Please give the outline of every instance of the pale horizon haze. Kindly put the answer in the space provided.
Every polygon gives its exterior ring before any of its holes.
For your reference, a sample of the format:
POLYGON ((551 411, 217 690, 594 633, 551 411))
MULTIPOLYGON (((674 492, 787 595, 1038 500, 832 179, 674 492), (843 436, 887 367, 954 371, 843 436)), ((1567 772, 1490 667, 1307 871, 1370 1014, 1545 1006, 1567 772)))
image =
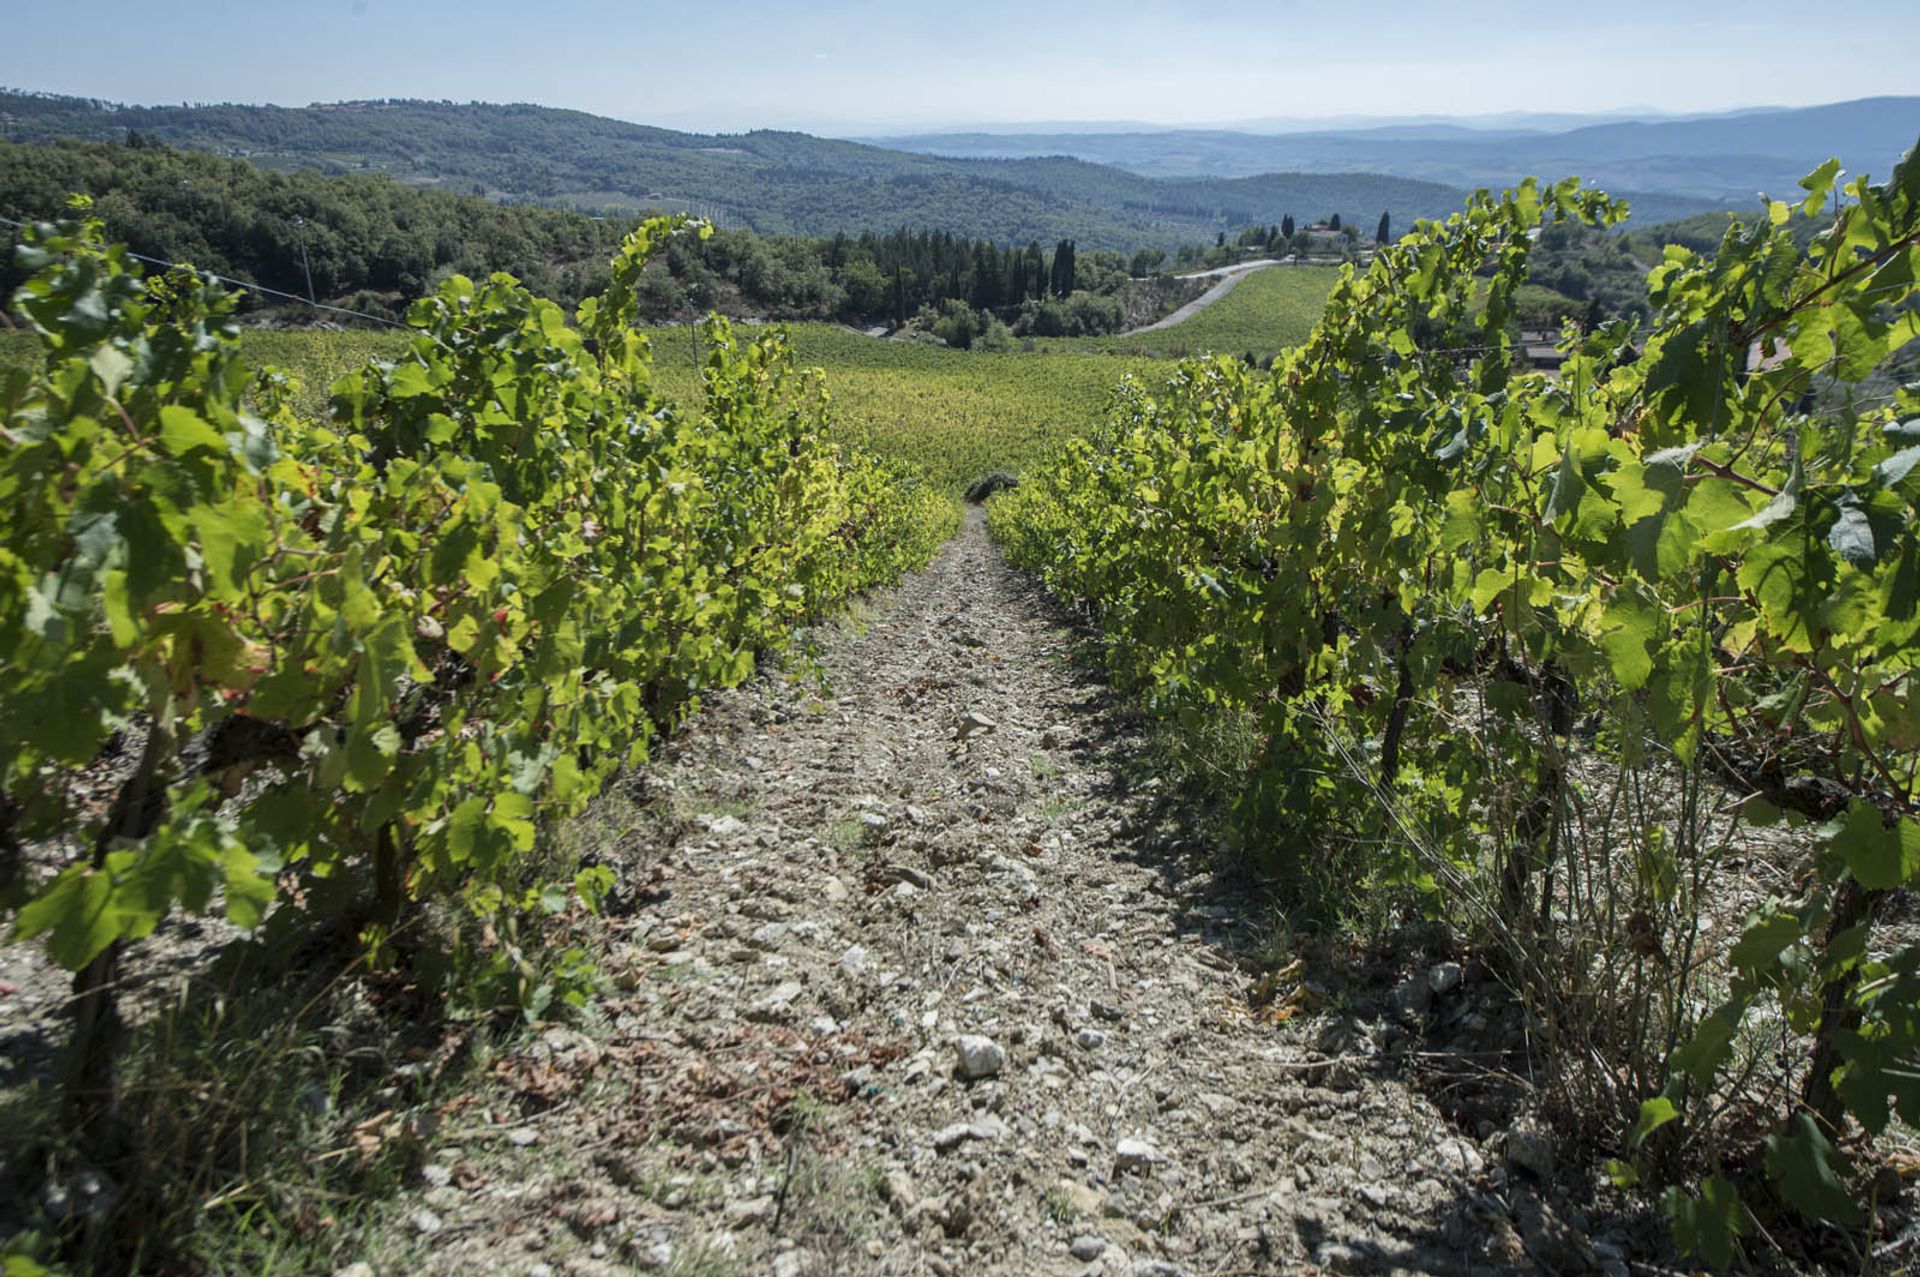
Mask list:
POLYGON ((658 8, 600 0, 565 0, 536 7, 493 0, 109 0, 64 6, 0 0, 0 86, 150 105, 221 101, 283 104, 390 97, 538 103, 675 128, 732 132, 765 126, 844 134, 1027 123, 1227 124, 1276 118, 1470 116, 1510 113, 1704 112, 1920 92, 1920 0, 1845 0, 1816 9, 1777 0, 1618 1, 1601 7, 1462 0, 1443 5, 1226 0, 1209 4, 982 3, 946 8, 855 2, 658 8))

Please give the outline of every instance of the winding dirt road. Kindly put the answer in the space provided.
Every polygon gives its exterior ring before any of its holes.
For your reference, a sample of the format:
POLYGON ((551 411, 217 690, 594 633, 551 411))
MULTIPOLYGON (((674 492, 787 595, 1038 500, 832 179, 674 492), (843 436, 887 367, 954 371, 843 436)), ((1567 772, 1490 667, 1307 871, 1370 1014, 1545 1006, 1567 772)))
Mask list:
POLYGON ((1276 260, 1261 260, 1190 274, 1182 278, 1219 278, 1219 282, 1195 299, 1155 322, 1117 335, 1132 336, 1174 327, 1199 313, 1228 295, 1240 281, 1253 272, 1284 264, 1276 260))

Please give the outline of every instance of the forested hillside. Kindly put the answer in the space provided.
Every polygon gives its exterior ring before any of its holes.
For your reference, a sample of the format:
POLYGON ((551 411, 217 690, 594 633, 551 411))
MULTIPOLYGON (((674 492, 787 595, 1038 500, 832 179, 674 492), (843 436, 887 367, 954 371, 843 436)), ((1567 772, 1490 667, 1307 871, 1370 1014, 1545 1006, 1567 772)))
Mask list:
POLYGON ((1007 243, 1074 239, 1084 247, 1131 251, 1147 244, 1164 247, 1294 215, 1310 220, 1335 214, 1368 221, 1389 210, 1400 225, 1459 209, 1464 193, 1442 184, 1365 174, 1275 174, 1241 180, 1156 180, 1073 159, 959 160, 898 152, 790 132, 756 131, 740 135, 693 135, 540 106, 397 101, 291 108, 243 106, 124 107, 83 99, 0 92, 0 118, 14 141, 143 139, 244 157, 263 168, 390 173, 407 184, 592 210, 659 208, 702 212, 723 226, 814 234, 940 227, 971 238, 1007 243))
MULTIPOLYGON (((570 304, 606 286, 605 262, 634 218, 618 214, 606 218, 407 185, 384 173, 271 172, 243 160, 175 148, 134 133, 131 141, 0 144, 0 217, 26 221, 58 216, 73 193, 89 195, 113 234, 149 258, 186 262, 283 295, 315 300, 397 320, 413 298, 456 273, 478 278, 503 270, 570 304)), ((1223 243, 1185 243, 1177 252, 1083 249, 1075 241, 1003 243, 932 229, 807 236, 728 230, 669 243, 638 280, 638 314, 652 323, 696 318, 710 310, 753 320, 827 320, 895 328, 908 322, 953 346, 1003 348, 1017 337, 1104 339, 1150 321, 1194 295, 1201 284, 1159 279, 1161 270, 1218 267, 1253 257, 1322 251, 1289 223, 1246 228, 1223 243)), ((1711 254, 1734 219, 1726 213, 1619 234, 1564 223, 1545 232, 1515 307, 1518 327, 1557 329, 1564 320, 1648 316, 1646 277, 1669 242, 1711 254)), ((0 293, 10 294, 29 274, 10 252, 0 254, 0 293)), ((1243 348, 1270 355, 1289 324, 1246 336, 1243 348)), ((252 316, 290 303, 269 293, 254 293, 244 308, 252 316)), ((1791 228, 1803 244, 1825 221, 1796 217, 1791 228)), ((1350 256, 1371 245, 1372 234, 1332 241, 1350 256)), ((0 226, 0 247, 15 241, 15 228, 0 226)), ((303 323, 312 316, 296 306, 287 316, 303 323)))
MULTIPOLYGON (((397 319, 413 299, 455 273, 478 278, 503 270, 571 304, 607 285, 606 261, 634 222, 410 187, 382 173, 267 172, 241 160, 168 147, 140 136, 136 143, 0 144, 0 216, 22 222, 59 217, 72 194, 89 195, 103 221, 134 251, 159 260, 186 262, 262 288, 397 319)), ((1046 336, 1102 334, 1149 318, 1185 295, 1173 288, 1134 281, 1157 267, 1164 255, 1079 250, 1074 241, 998 245, 938 229, 814 237, 733 230, 672 242, 637 280, 639 314, 652 322, 698 317, 710 310, 757 319, 833 319, 897 325, 931 308, 928 328, 960 306, 969 319, 944 333, 966 346, 997 314, 1004 334, 1035 330, 1046 336)), ((0 294, 8 295, 32 273, 10 253, 0 254, 0 294)), ((16 229, 0 225, 0 246, 15 242, 16 229)), ((1198 262, 1205 250, 1189 244, 1180 257, 1198 262)), ((255 295, 251 311, 283 300, 255 295)))
MULTIPOLYGON (((457 273, 480 278, 501 269, 550 294, 575 301, 606 285, 607 263, 627 227, 575 213, 532 206, 507 206, 448 192, 407 188, 380 174, 269 173, 241 161, 190 151, 140 145, 62 143, 51 145, 0 144, 0 216, 21 221, 57 218, 72 194, 87 194, 114 235, 139 253, 195 266, 300 297, 311 291, 317 299, 381 312, 429 291, 438 279, 457 273)), ((32 272, 9 252, 0 255, 0 292, 9 296, 32 272)), ((17 241, 15 228, 0 225, 0 245, 17 241)))

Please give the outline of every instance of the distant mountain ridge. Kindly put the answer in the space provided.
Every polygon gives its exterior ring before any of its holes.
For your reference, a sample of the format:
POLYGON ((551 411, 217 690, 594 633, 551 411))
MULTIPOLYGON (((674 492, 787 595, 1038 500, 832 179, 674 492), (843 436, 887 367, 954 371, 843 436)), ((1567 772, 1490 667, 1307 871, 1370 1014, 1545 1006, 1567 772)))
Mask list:
POLYGON ((1712 116, 1602 122, 1557 131, 1477 129, 1443 121, 1314 132, 1261 133, 1227 130, 1074 133, 976 132, 865 138, 872 145, 959 158, 1067 155, 1146 176, 1232 178, 1279 170, 1306 172, 1376 172, 1470 188, 1507 185, 1524 175, 1581 177, 1615 192, 1635 192, 1748 209, 1758 192, 1790 196, 1799 178, 1833 154, 1855 169, 1883 173, 1920 137, 1920 96, 1868 98, 1813 107, 1747 110, 1712 116))
MULTIPOLYGON (((1293 217, 1308 222, 1334 214, 1368 228, 1386 211, 1397 226, 1456 211, 1466 198, 1459 186, 1416 176, 1319 171, 1160 178, 1051 152, 1014 158, 947 157, 768 130, 732 135, 691 134, 542 106, 410 101, 331 103, 302 108, 233 105, 125 106, 89 99, 0 91, 0 128, 13 141, 119 140, 131 133, 169 145, 243 156, 269 169, 313 168, 329 172, 386 171, 404 182, 512 200, 588 209, 692 208, 728 225, 819 235, 932 227, 1003 243, 1074 239, 1084 248, 1171 247, 1293 217)), ((1681 199, 1640 211, 1654 221, 1708 210, 1718 202, 1681 199)))

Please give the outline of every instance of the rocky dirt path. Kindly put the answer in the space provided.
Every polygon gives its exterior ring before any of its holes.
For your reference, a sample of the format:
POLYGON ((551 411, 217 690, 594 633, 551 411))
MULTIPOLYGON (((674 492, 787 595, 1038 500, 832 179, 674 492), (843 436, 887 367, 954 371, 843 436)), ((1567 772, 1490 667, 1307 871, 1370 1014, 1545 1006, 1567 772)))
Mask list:
MULTIPOLYGON (((1259 930, 1142 767, 1125 707, 1074 657, 1082 640, 1032 583, 1003 565, 976 513, 930 568, 869 605, 865 631, 829 631, 819 657, 834 694, 770 677, 718 698, 647 772, 648 798, 613 855, 629 887, 604 1018, 584 1029, 554 1029, 491 1067, 495 1092, 449 1112, 405 1205, 407 1265, 431 1272, 760 1274, 1119 1275, 1159 1277, 1332 1270, 1484 1273, 1528 1268, 1527 1252, 1566 1242, 1576 1270, 1594 1259, 1550 1213, 1517 1233, 1499 1161, 1374 1061, 1392 1016, 1304 983, 1299 967, 1257 980, 1259 930), (1331 996, 1317 1015, 1289 1013, 1331 996)), ((1432 1004, 1463 996, 1442 966, 1432 1004)))

